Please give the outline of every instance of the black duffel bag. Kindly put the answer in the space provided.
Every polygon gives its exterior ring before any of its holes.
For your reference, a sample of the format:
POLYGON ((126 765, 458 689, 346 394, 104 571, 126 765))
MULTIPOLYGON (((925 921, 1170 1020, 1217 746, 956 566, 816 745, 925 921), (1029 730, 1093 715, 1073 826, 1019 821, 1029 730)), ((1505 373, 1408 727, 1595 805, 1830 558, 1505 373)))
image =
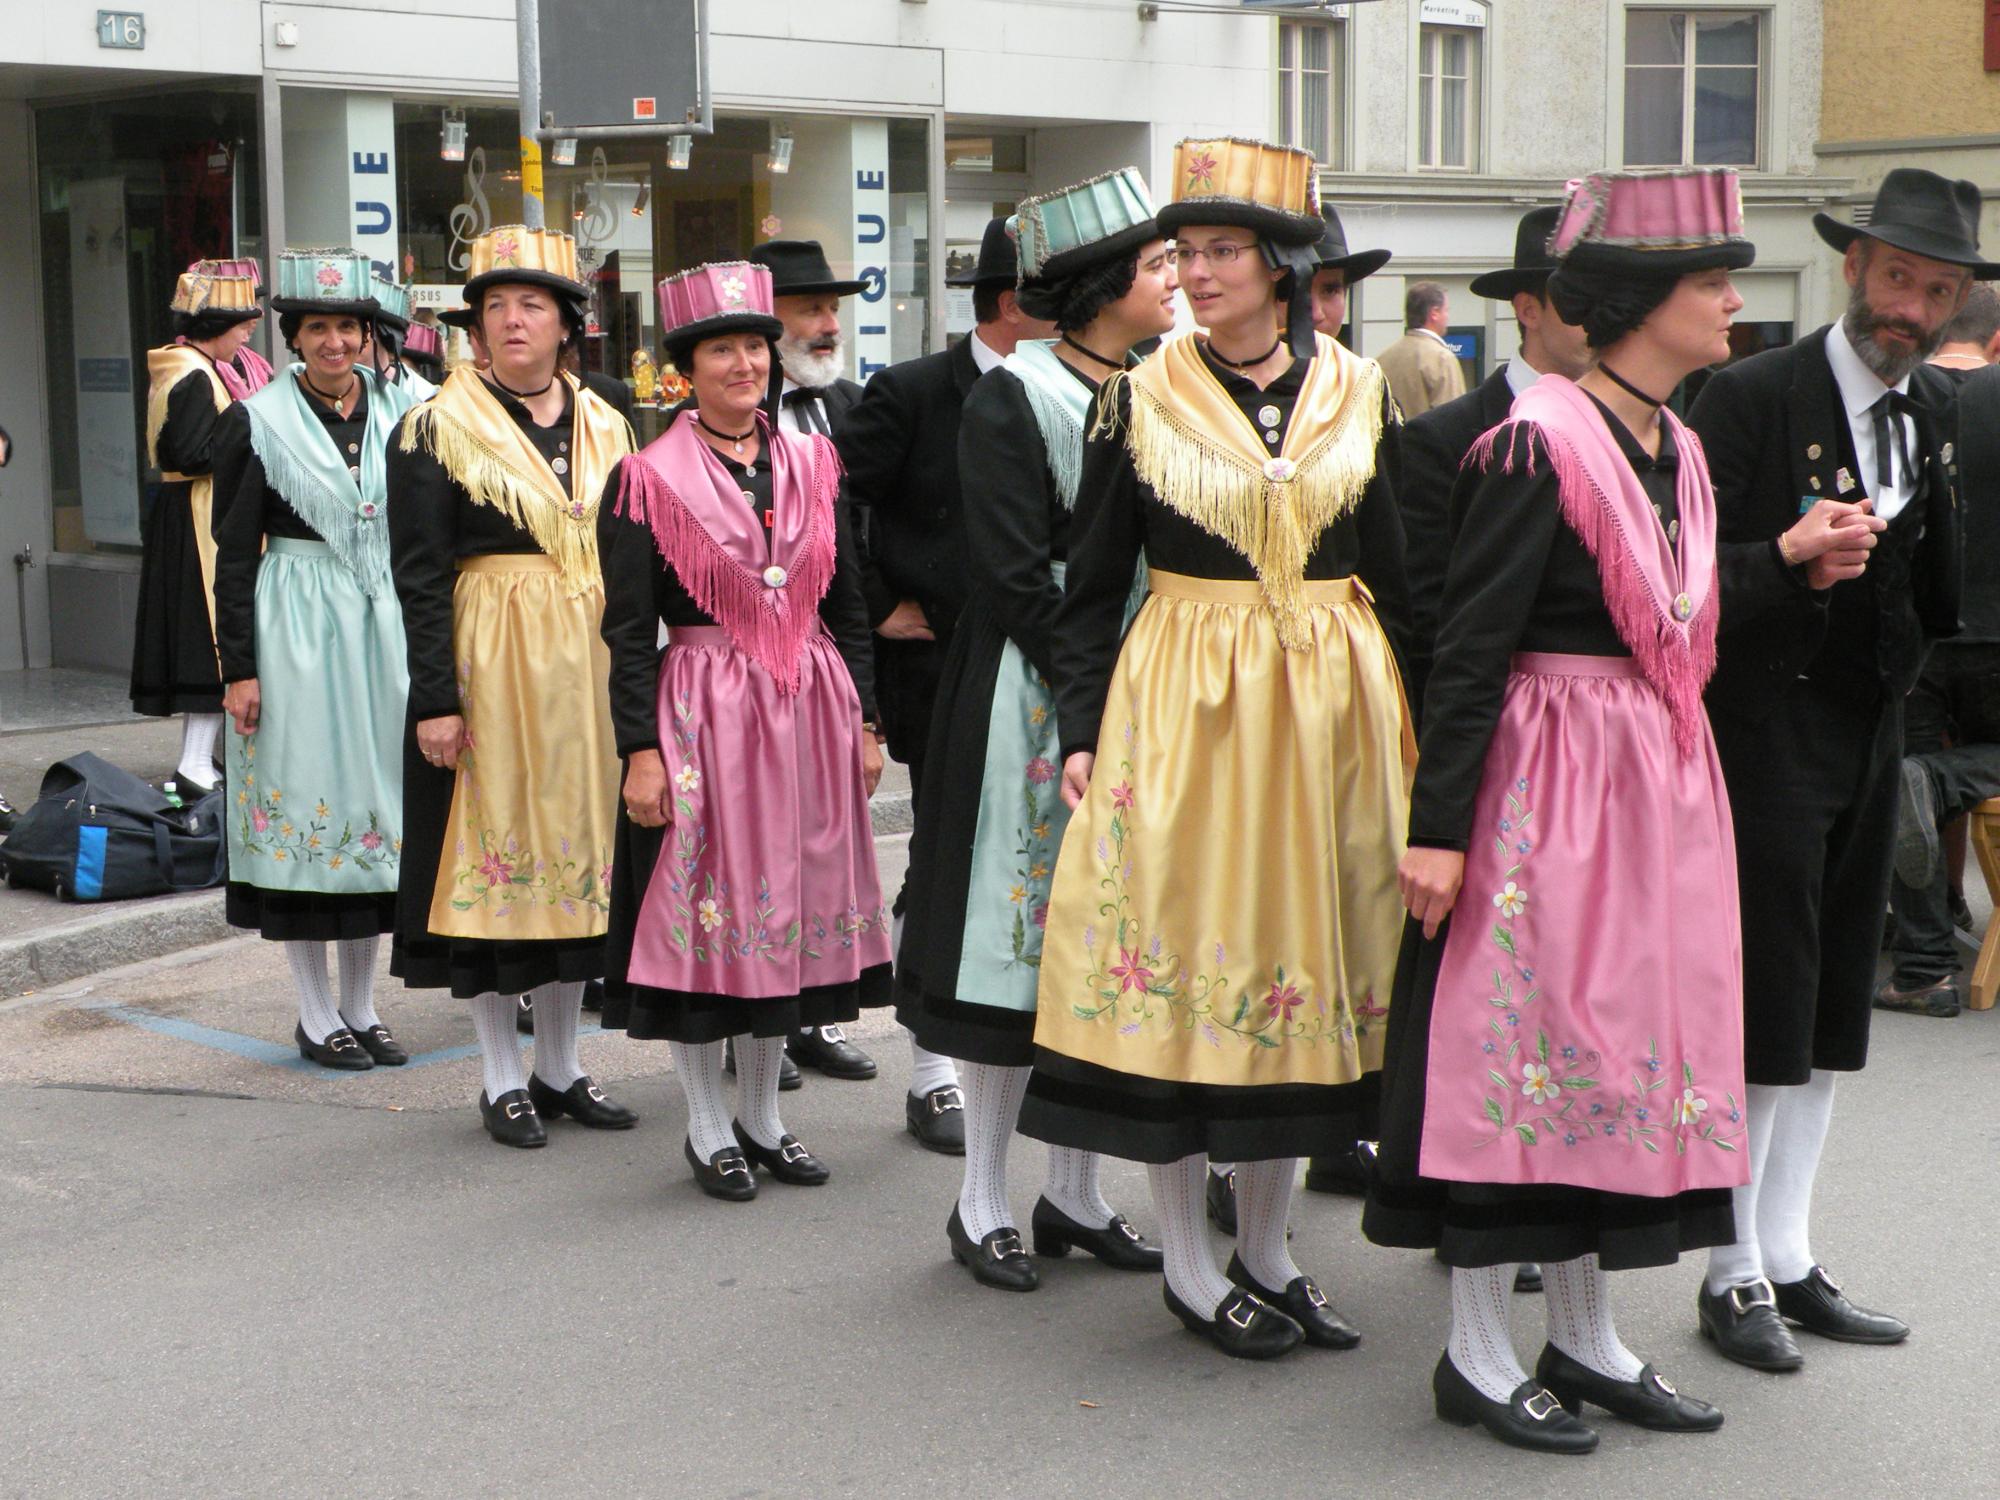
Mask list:
POLYGON ((45 775, 38 800, 25 810, 0 848, 0 871, 12 886, 52 891, 64 901, 111 901, 220 886, 226 878, 226 851, 222 821, 224 792, 220 786, 190 805, 181 806, 133 774, 86 751, 53 764, 45 775))

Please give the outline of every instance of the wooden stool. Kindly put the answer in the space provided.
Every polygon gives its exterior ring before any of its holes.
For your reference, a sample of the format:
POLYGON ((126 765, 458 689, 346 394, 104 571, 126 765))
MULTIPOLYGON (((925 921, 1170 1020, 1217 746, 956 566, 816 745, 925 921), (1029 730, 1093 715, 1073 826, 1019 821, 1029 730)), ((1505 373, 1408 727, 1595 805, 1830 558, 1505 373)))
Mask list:
POLYGON ((1985 879, 1989 895, 1995 901, 1996 913, 1989 921, 1971 979, 1969 1007, 1980 1010, 1992 1008, 2000 991, 2000 796, 1979 804, 1968 816, 1968 837, 1985 879))

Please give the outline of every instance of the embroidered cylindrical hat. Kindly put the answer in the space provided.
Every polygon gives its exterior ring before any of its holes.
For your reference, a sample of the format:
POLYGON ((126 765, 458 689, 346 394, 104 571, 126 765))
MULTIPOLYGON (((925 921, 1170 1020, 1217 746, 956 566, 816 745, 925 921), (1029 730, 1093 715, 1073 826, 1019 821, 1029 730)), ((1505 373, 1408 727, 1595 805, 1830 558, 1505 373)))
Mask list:
POLYGON ((1126 166, 1056 191, 1020 200, 1012 223, 1018 247, 1019 278, 1054 280, 1122 256, 1161 236, 1156 211, 1145 183, 1135 167, 1126 166))
POLYGON ((465 303, 475 307, 488 287, 501 284, 542 285, 578 305, 588 300, 589 289, 579 276, 575 239, 567 233, 539 227, 531 228, 516 224, 496 227, 475 238, 468 246, 468 277, 464 290, 465 303))
POLYGON ((1245 138, 1182 139, 1175 148, 1171 202, 1158 213, 1161 230, 1170 236, 1188 225, 1234 225, 1247 228, 1278 245, 1312 246, 1327 228, 1320 212, 1315 158, 1303 149, 1245 138))
POLYGON ((371 320, 380 308, 374 297, 375 285, 368 256, 349 247, 284 250, 277 259, 274 293, 270 300, 271 307, 282 314, 341 313, 371 320))
POLYGON ((773 312, 772 274, 767 267, 747 260, 703 264, 661 280, 657 287, 661 340, 666 345, 683 345, 736 330, 759 331, 774 340, 783 334, 783 326, 773 312))
POLYGON ((1573 268, 1673 274, 1720 268, 1739 269, 1754 262, 1755 246, 1745 237, 1739 175, 1734 169, 1708 167, 1639 172, 1596 173, 1570 182, 1547 248, 1560 264, 1573 268))
POLYGON ((248 259, 217 260, 203 259, 194 262, 177 278, 176 289, 170 303, 170 311, 191 316, 203 314, 242 321, 262 316, 258 298, 261 285, 261 271, 256 261, 248 259))

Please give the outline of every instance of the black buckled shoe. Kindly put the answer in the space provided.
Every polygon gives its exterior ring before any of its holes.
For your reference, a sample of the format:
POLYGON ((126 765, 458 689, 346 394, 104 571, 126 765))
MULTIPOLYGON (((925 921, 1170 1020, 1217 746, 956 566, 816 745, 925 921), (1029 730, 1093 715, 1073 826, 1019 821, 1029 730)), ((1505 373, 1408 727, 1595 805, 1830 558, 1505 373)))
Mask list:
POLYGON ((783 1134, 776 1149, 765 1147, 749 1136, 740 1122, 734 1122, 733 1129, 744 1154, 753 1165, 763 1168, 779 1181, 790 1185, 821 1186, 831 1178, 830 1168, 810 1153, 793 1134, 783 1134))
POLYGON ((410 1060, 409 1055, 394 1038, 386 1026, 379 1023, 369 1028, 353 1028, 353 1034, 375 1065, 389 1067, 405 1066, 410 1060))
POLYGON ((1641 1427, 1664 1432, 1712 1432, 1723 1426, 1723 1413, 1710 1404, 1683 1396, 1649 1363, 1633 1381, 1620 1381, 1588 1367, 1551 1343, 1545 1346, 1535 1368, 1535 1380, 1557 1397, 1566 1411, 1577 1417, 1586 1401, 1641 1427))
POLYGON ((1910 1326, 1896 1317, 1856 1305, 1848 1299, 1841 1288, 1820 1265, 1814 1265, 1805 1278, 1795 1282, 1772 1284, 1777 1314, 1822 1337, 1845 1342, 1881 1345, 1900 1343, 1910 1335, 1910 1326))
POLYGON ((516 1015, 517 1031, 522 1034, 534 1035, 533 1001, 529 995, 518 997, 516 1015))
MULTIPOLYGON (((802 1074, 788 1052, 781 1055, 779 1081, 779 1092, 795 1091, 803 1087, 802 1074)), ((734 1038, 725 1039, 723 1072, 733 1078, 736 1073, 734 1038)))
POLYGON ((742 1202, 754 1199, 758 1193, 758 1184, 748 1162, 738 1149, 727 1147, 720 1149, 706 1163, 697 1155, 690 1139, 684 1139, 684 1154, 693 1171, 695 1181, 706 1195, 725 1201, 742 1202))
POLYGON ((830 1078, 863 1081, 875 1078, 878 1072, 877 1063, 864 1052, 846 1039, 840 1027, 835 1024, 792 1032, 786 1039, 786 1050, 800 1066, 815 1068, 830 1078))
POLYGON ((1003 1226, 989 1233, 976 1243, 971 1240, 956 1203, 946 1225, 953 1260, 970 1270, 975 1280, 985 1285, 1021 1292, 1033 1291, 1039 1286, 1039 1273, 1023 1247, 1017 1230, 1012 1226, 1003 1226))
POLYGON ((322 1042, 315 1043, 306 1035, 301 1024, 295 1026, 295 1039, 301 1057, 330 1069, 345 1071, 362 1071, 370 1069, 375 1065, 374 1059, 352 1031, 344 1028, 334 1031, 322 1042))
POLYGON ((1730 1287, 1719 1293, 1711 1293, 1704 1282, 1698 1292, 1697 1303, 1699 1330, 1725 1358, 1754 1369, 1779 1373, 1795 1371, 1804 1366, 1804 1357, 1778 1314, 1774 1290, 1769 1282, 1761 1279, 1752 1283, 1730 1287))
POLYGON ((587 1128, 597 1130, 625 1130, 635 1127, 639 1118, 631 1110, 610 1100, 588 1075, 579 1078, 566 1089, 559 1091, 531 1073, 527 1092, 545 1121, 567 1116, 587 1128))
POLYGON ((1222 1233, 1233 1238, 1238 1232, 1237 1208, 1234 1170, 1224 1173, 1208 1171, 1205 1192, 1206 1210, 1210 1223, 1222 1233))
POLYGON ((1565 1410, 1557 1397, 1531 1379, 1518 1386, 1505 1403, 1484 1396, 1451 1361, 1448 1351, 1441 1355, 1433 1377, 1435 1412, 1440 1419, 1460 1427, 1482 1426, 1503 1444, 1558 1455, 1579 1455, 1594 1451, 1599 1443, 1598 1433, 1565 1410))
POLYGON ((493 1101, 482 1092, 479 1105, 484 1127, 491 1138, 499 1144, 524 1149, 543 1147, 547 1142, 546 1132, 528 1092, 524 1088, 506 1092, 493 1101))
POLYGON ((1095 1229, 1075 1219, 1044 1197, 1039 1198, 1030 1217, 1034 1254, 1055 1257, 1065 1256, 1071 1248, 1082 1249, 1106 1265, 1123 1270, 1162 1272, 1165 1253, 1158 1247, 1149 1245, 1122 1215, 1114 1214, 1106 1226, 1095 1229))
POLYGON ((1225 1273, 1231 1281, 1281 1311, 1299 1325, 1307 1342, 1319 1347, 1338 1350, 1352 1349, 1361 1342, 1361 1333, 1335 1311, 1311 1278, 1303 1275, 1295 1278, 1280 1292, 1264 1286, 1249 1274, 1238 1255, 1232 1255, 1225 1273))
POLYGON ((1311 1192, 1365 1198, 1370 1184, 1375 1148, 1372 1142, 1357 1141, 1326 1157, 1315 1157, 1310 1160, 1304 1179, 1304 1187, 1311 1192))
POLYGON ((1203 1337, 1231 1357, 1252 1360, 1274 1359, 1292 1351, 1305 1339, 1302 1329, 1288 1316, 1247 1290, 1237 1288, 1224 1297, 1212 1318, 1203 1318, 1179 1298, 1168 1284, 1162 1290, 1167 1307, 1189 1331, 1203 1337))
POLYGON ((964 1155, 964 1097, 957 1084, 937 1088, 922 1096, 906 1095, 906 1129, 927 1149, 941 1154, 964 1155))

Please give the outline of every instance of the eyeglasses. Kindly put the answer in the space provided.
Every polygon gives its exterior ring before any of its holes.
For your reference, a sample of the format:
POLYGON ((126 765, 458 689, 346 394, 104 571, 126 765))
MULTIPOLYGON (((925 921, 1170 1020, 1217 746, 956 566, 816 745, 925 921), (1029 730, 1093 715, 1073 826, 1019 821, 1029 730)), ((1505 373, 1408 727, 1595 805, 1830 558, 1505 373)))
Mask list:
POLYGON ((1206 257, 1212 269, 1226 268, 1236 262, 1239 257, 1256 249, 1255 243, 1221 242, 1206 248, 1176 247, 1167 252, 1168 264, 1189 266, 1206 257))

